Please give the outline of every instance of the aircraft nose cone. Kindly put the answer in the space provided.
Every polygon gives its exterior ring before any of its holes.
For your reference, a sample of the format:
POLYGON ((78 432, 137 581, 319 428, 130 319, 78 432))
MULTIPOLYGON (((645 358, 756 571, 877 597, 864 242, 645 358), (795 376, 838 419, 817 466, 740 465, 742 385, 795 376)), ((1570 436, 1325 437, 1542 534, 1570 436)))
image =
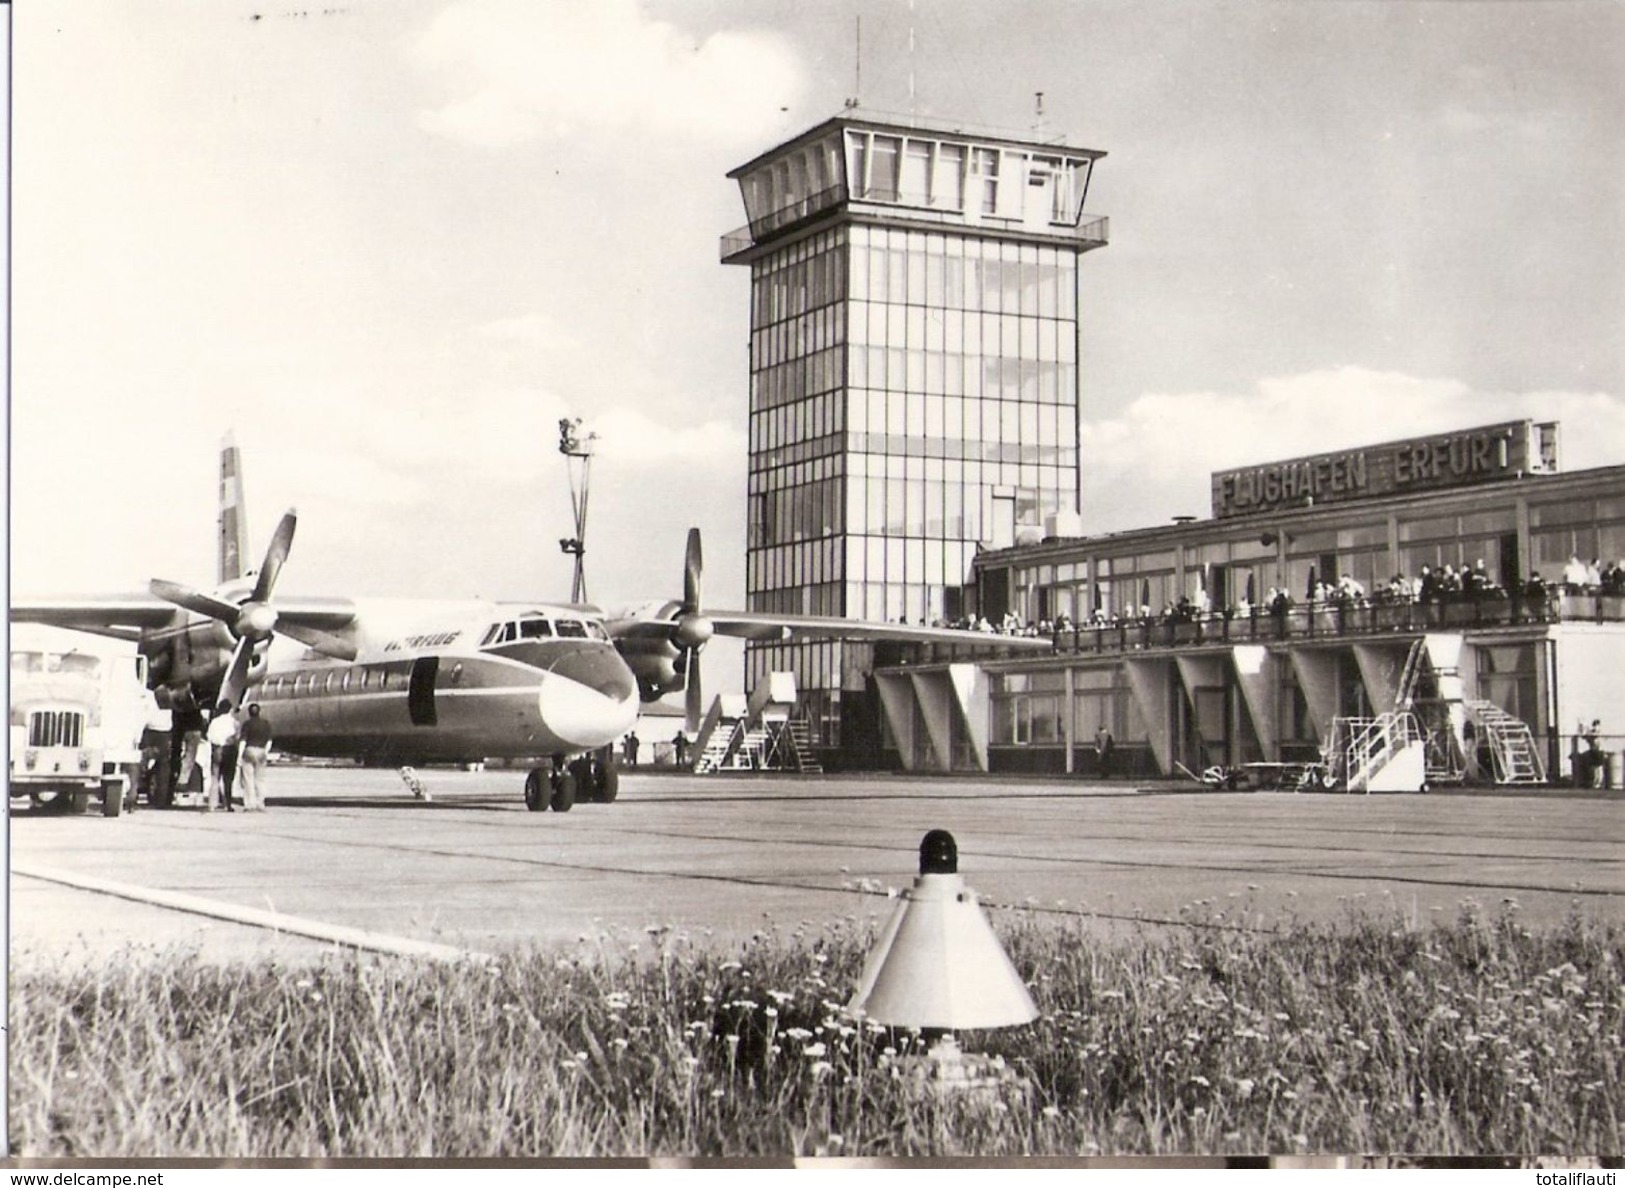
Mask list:
POLYGON ((569 654, 554 663, 540 685, 539 708, 548 729, 569 745, 587 750, 607 745, 630 729, 637 718, 638 704, 636 680, 618 653, 609 647, 585 649, 569 654))

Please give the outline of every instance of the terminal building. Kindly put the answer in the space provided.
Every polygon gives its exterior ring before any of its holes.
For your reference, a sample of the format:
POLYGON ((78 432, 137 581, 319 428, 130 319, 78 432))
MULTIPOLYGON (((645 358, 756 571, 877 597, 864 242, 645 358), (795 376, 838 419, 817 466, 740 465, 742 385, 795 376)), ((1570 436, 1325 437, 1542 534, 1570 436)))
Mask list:
POLYGON ((1037 659, 978 659, 946 649, 898 649, 875 671, 895 765, 910 770, 1100 775, 1096 738, 1103 726, 1112 736, 1111 774, 1150 777, 1316 761, 1325 749, 1402 711, 1411 716, 1426 782, 1538 783, 1585 773, 1591 723, 1601 721, 1599 747, 1616 760, 1625 741, 1625 464, 1564 474, 1558 464, 1558 425, 1520 421, 1214 473, 1211 517, 1101 536, 1062 538, 983 552, 973 562, 979 616, 1052 636, 1056 651, 1037 659))
POLYGON ((770 673, 795 673, 798 707, 823 767, 1098 775, 1101 728, 1113 737, 1112 775, 1161 776, 1314 761, 1331 740, 1368 747, 1362 777, 1387 753, 1419 783, 1471 778, 1521 782, 1572 775, 1581 738, 1599 718, 1615 756, 1625 744, 1625 594, 1598 570, 1625 555, 1625 466, 1562 473, 1556 425, 1513 422, 1214 474, 1212 517, 1102 536, 1081 535, 1079 431, 1083 254, 1107 244, 1108 221, 1083 210, 1099 152, 1035 136, 988 135, 845 112, 733 169, 749 223, 721 239, 722 261, 750 267, 747 608, 923 624, 979 621, 1053 636, 1055 650, 1036 659, 970 648, 835 643, 748 645, 745 688, 766 688, 770 673))
MULTIPOLYGON (((747 605, 753 611, 918 622, 961 617, 978 547, 1013 545, 1018 531, 1075 531, 1079 513, 1078 460, 1080 258, 1107 241, 1107 219, 1083 214, 1092 170, 1103 153, 1050 141, 872 120, 847 111, 735 169, 749 224, 722 238, 722 261, 751 269, 747 605)), ((861 644, 750 645, 746 659, 746 688, 756 687, 770 671, 794 671, 816 742, 827 757, 878 756, 881 743, 871 649, 861 644)))

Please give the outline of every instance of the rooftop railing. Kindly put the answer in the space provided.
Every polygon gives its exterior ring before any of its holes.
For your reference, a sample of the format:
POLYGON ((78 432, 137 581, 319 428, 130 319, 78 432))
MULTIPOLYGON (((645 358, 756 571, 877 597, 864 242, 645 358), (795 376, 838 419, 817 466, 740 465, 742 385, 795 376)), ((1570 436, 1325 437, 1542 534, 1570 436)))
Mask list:
MULTIPOLYGON (((1260 607, 1246 613, 1168 614, 1021 632, 1052 639, 1059 655, 1117 655, 1186 648, 1338 640, 1366 640, 1443 631, 1476 631, 1533 627, 1567 622, 1625 623, 1625 594, 1550 590, 1543 593, 1501 592, 1428 601, 1372 599, 1300 604, 1272 612, 1260 607)), ((941 662, 988 657, 988 633, 976 632, 976 647, 953 644, 903 644, 890 654, 898 664, 941 662)))

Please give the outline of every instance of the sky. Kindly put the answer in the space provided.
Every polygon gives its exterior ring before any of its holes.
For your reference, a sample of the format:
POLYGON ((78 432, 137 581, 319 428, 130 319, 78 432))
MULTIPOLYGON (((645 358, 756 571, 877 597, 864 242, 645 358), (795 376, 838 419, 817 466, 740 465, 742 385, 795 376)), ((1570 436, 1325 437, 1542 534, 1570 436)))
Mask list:
POLYGON ((1086 210, 1111 217, 1111 243, 1081 263, 1083 526, 1092 533, 1208 512, 1211 471, 1511 418, 1560 419, 1565 470, 1625 461, 1625 4, 1600 1, 947 0, 338 0, 307 7, 268 0, 30 0, 7 9, 11 25, 10 583, 14 594, 134 591, 155 575, 204 586, 213 578, 217 443, 231 429, 242 446, 254 549, 291 505, 301 521, 280 593, 562 599, 570 592, 571 495, 556 425, 577 416, 596 434, 587 529, 587 596, 608 608, 679 596, 685 530, 704 532, 708 605, 743 607, 749 270, 719 264, 718 239, 745 221, 731 168, 835 114, 854 96, 868 113, 912 113, 1023 133, 1040 131, 1108 154, 1095 171, 1086 210))

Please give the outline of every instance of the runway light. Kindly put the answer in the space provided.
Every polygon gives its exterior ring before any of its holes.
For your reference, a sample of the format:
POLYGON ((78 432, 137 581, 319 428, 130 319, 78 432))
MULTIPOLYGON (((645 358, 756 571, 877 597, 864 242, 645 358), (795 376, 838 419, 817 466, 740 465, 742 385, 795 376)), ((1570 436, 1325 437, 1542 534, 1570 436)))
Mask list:
POLYGON ((986 1086, 1006 1079, 1001 1060, 972 1059, 961 1052, 952 1033, 961 1029, 989 1029, 1027 1024, 1038 1016, 1036 1006, 981 910, 977 898, 958 873, 956 840, 945 830, 931 830, 920 844, 920 874, 900 901, 868 959, 848 1011, 883 1026, 918 1029, 931 1045, 925 1064, 914 1071, 944 1086, 986 1086))

